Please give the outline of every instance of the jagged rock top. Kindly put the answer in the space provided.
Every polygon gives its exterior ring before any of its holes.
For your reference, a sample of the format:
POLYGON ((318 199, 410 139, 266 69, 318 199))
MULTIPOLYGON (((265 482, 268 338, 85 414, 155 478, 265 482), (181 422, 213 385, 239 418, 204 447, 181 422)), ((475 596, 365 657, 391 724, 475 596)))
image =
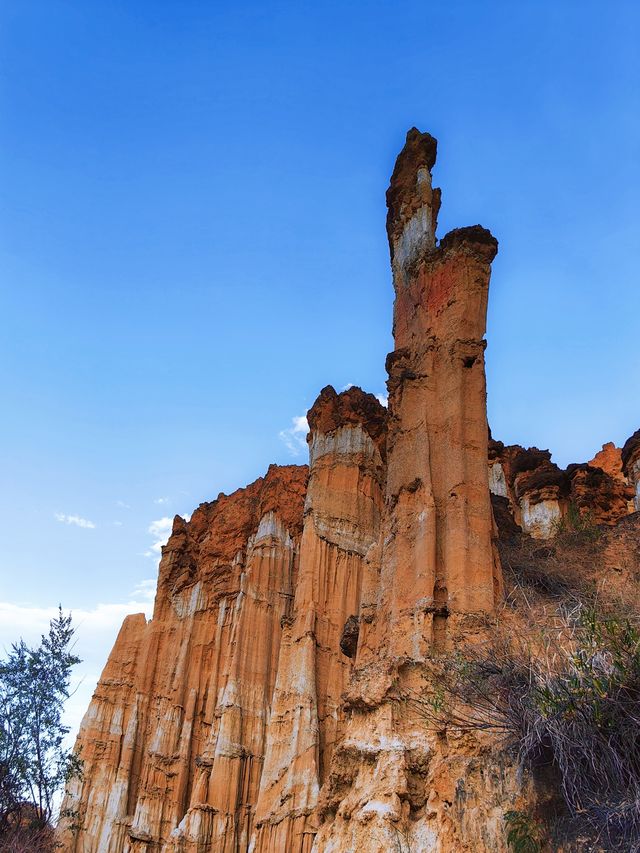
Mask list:
POLYGON ((498 252, 498 241, 489 230, 479 225, 475 225, 454 229, 447 233, 439 243, 439 251, 443 254, 460 250, 470 251, 488 263, 492 262, 498 252))
POLYGON ((328 384, 320 393, 307 415, 309 425, 311 432, 329 433, 343 426, 360 424, 376 445, 383 458, 385 449, 387 418, 387 410, 374 395, 365 392, 356 385, 338 394, 332 386, 328 384))
POLYGON ((308 465, 270 465, 266 475, 228 495, 221 493, 215 501, 199 504, 188 523, 178 515, 174 519, 172 534, 163 550, 163 559, 160 564, 159 587, 177 588, 192 580, 195 575, 219 571, 218 567, 229 565, 246 544, 249 537, 255 533, 263 516, 269 512, 275 513, 293 536, 302 532, 304 503, 308 478, 308 465))
POLYGON ((621 448, 619 448, 612 442, 608 442, 602 445, 602 449, 596 453, 593 459, 587 463, 592 467, 599 468, 617 479, 624 479, 622 468, 621 448))
POLYGON ((502 442, 491 438, 489 442, 488 451, 489 460, 496 460, 509 464, 509 471, 513 477, 522 472, 533 470, 544 464, 551 461, 551 454, 549 450, 541 450, 535 447, 525 448, 518 445, 506 445, 502 442))
POLYGON ((430 173, 436 161, 437 151, 437 140, 428 133, 423 133, 413 126, 407 133, 405 145, 396 160, 389 187, 386 194, 386 201, 388 209, 387 220, 387 228, 389 235, 400 226, 407 206, 412 208, 417 186, 417 177, 421 169, 425 169, 430 173))

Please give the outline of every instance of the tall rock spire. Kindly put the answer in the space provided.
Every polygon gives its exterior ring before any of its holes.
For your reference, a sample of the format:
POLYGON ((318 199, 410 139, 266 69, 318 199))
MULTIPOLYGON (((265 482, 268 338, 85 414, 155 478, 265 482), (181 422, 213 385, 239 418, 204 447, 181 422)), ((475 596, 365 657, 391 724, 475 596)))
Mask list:
POLYGON ((386 544, 382 559, 382 575, 391 592, 392 644, 396 653, 419 658, 427 645, 442 643, 448 616, 455 613, 492 612, 501 575, 492 544, 493 524, 487 477, 487 427, 484 352, 490 264, 497 252, 497 240, 481 226, 453 230, 436 246, 435 230, 441 190, 432 188, 431 172, 436 156, 436 140, 413 128, 397 160, 387 195, 387 223, 395 297, 393 325, 395 348, 387 359, 389 408, 386 544))
POLYGON ((488 482, 488 436, 484 358, 487 301, 491 262, 497 252, 497 241, 480 225, 451 231, 438 245, 435 232, 441 192, 432 187, 431 172, 436 156, 436 140, 413 127, 396 162, 387 196, 387 225, 395 294, 393 329, 396 348, 387 358, 389 400, 387 425, 385 506, 379 542, 367 552, 364 568, 355 665, 345 697, 345 733, 335 749, 330 774, 320 794, 319 812, 322 817, 312 853, 357 850, 379 853, 397 849, 440 851, 501 849, 498 831, 484 847, 490 797, 483 791, 486 802, 467 803, 462 833, 447 812, 454 799, 449 781, 459 775, 472 790, 479 790, 478 766, 463 759, 454 770, 449 764, 448 745, 439 744, 410 698, 425 696, 432 687, 438 654, 475 638, 494 610, 501 584, 488 482))

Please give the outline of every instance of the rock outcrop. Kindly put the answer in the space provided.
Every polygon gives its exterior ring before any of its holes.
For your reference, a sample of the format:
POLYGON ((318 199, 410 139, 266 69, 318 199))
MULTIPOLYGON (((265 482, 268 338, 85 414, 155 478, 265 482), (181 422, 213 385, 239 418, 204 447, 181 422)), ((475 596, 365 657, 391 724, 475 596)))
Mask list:
POLYGON ((640 511, 640 430, 637 430, 626 442, 621 453, 621 458, 623 471, 632 487, 634 495, 634 507, 636 511, 640 511))
POLYGON ((522 530, 534 538, 549 539, 567 529, 601 525, 612 526, 635 510, 633 477, 627 478, 623 469, 622 454, 612 443, 606 444, 590 463, 572 464, 563 470, 552 462, 550 452, 516 445, 506 446, 501 442, 489 440, 489 486, 492 494, 507 499, 514 519, 522 530))
POLYGON ((324 389, 308 415, 309 426, 310 473, 300 554, 300 565, 291 618, 284 632, 269 724, 269 736, 256 813, 256 830, 251 850, 267 853, 288 850, 311 851, 315 834, 314 816, 321 787, 326 778, 336 744, 341 739, 344 722, 341 698, 350 676, 351 660, 341 650, 340 643, 347 620, 359 612, 366 554, 379 537, 383 498, 383 463, 380 449, 384 444, 386 412, 376 399, 354 387, 338 396, 331 387, 324 389))
POLYGON ((593 459, 587 463, 590 467, 599 468, 614 478, 624 481, 626 478, 623 472, 621 447, 620 449, 612 442, 603 443, 601 450, 596 453, 593 459))
MULTIPOLYGON (((637 533, 637 516, 627 517, 640 503, 640 431, 620 450, 609 444, 589 463, 558 468, 548 451, 505 445, 490 438, 487 424, 484 355, 488 287, 498 241, 480 225, 455 230, 438 241, 436 232, 441 193, 431 185, 437 141, 413 128, 396 163, 387 195, 387 226, 394 286, 394 351, 387 357, 389 409, 355 386, 341 393, 326 386, 308 413, 309 466, 271 466, 263 479, 197 508, 189 522, 177 517, 161 559, 153 619, 148 624, 142 614, 126 618, 82 724, 78 740, 84 762, 84 777, 71 783, 63 806, 76 816, 58 830, 63 849, 75 853, 375 853, 386 851, 506 853, 503 814, 529 796, 510 758, 487 736, 429 728, 414 698, 432 690, 442 656, 480 642, 494 629, 503 594, 502 552, 512 575, 525 543, 552 538, 572 524, 603 527, 603 565, 615 580, 640 571, 640 548, 628 553, 637 533)), ((562 543, 543 544, 548 564, 562 543)))

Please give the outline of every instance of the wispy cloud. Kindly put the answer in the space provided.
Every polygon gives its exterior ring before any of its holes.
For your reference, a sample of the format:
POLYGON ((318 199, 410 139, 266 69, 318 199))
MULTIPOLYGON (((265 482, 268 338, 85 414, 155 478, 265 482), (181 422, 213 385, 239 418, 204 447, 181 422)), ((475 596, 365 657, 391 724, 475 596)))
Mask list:
POLYGON ((148 528, 148 532, 153 536, 156 541, 143 553, 148 557, 160 557, 162 546, 165 545, 171 532, 173 524, 173 520, 169 517, 164 517, 160 519, 152 521, 148 528))
POLYGON ((148 529, 149 533, 154 536, 164 536, 165 541, 172 528, 173 520, 169 517, 164 517, 160 519, 152 521, 148 529))
POLYGON ((124 501, 122 500, 116 500, 116 505, 121 508, 128 509, 132 507, 124 501))
POLYGON ((53 514, 57 521, 69 525, 73 525, 81 528, 92 529, 96 527, 95 523, 89 520, 76 515, 69 515, 57 512, 53 514))
POLYGON ((150 579, 145 579, 137 583, 134 589, 133 594, 135 598, 145 601, 153 601, 156 592, 157 580, 156 578, 148 578, 150 579))
POLYGON ((154 499, 153 503, 157 505, 160 505, 167 504, 170 502, 168 497, 161 497, 154 499))
POLYGON ((292 426, 279 432, 279 438, 282 440, 292 456, 299 456, 307 450, 306 436, 309 431, 309 427, 306 415, 292 417, 292 426))

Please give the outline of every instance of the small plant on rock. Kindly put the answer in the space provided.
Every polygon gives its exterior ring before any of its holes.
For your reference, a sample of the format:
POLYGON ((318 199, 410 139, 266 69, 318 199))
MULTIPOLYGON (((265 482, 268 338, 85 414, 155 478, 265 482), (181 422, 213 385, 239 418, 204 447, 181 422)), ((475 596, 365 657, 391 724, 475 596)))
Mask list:
POLYGON ((512 853, 538 853, 542 850, 541 843, 541 832, 540 828, 533 818, 523 811, 512 810, 505 813, 504 818, 507 842, 512 853))

